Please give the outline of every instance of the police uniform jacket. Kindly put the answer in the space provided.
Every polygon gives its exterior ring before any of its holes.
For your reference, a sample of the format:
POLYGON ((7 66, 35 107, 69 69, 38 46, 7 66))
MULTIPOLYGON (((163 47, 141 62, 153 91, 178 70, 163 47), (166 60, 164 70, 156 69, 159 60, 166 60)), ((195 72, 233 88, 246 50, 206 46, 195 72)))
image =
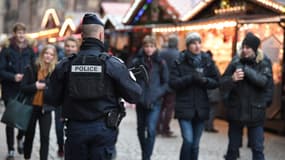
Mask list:
POLYGON ((34 53, 31 47, 28 46, 28 42, 25 42, 25 46, 24 48, 20 48, 17 46, 15 38, 13 38, 9 40, 10 44, 8 46, 3 48, 0 54, 0 76, 2 87, 2 97, 4 100, 8 100, 8 98, 14 97, 19 92, 20 88, 20 82, 16 82, 15 79, 15 74, 20 73, 24 74, 24 70, 27 65, 32 64, 30 63, 34 61, 34 53))
MULTIPOLYGON (((70 120, 83 121, 87 121, 96 120, 101 117, 108 111, 113 109, 117 109, 119 105, 119 99, 120 97, 131 103, 136 103, 142 91, 140 87, 130 76, 126 66, 118 59, 114 57, 108 56, 105 61, 106 69, 104 73, 108 79, 106 80, 106 84, 111 86, 108 86, 108 90, 112 93, 107 96, 97 99, 80 100, 70 97, 68 87, 69 82, 68 75, 70 72, 70 61, 72 61, 73 57, 65 58, 57 65, 55 70, 51 76, 46 98, 54 105, 57 106, 62 104, 62 111, 63 117, 67 118, 70 120)), ((104 47, 102 42, 97 39, 91 38, 84 38, 80 51, 75 58, 78 56, 97 56, 101 55, 104 51, 104 47)), ((89 85, 94 85, 92 84, 86 84, 89 85)))
POLYGON ((209 101, 207 91, 207 89, 212 89, 218 87, 218 75, 213 62, 208 54, 204 53, 200 53, 201 55, 201 60, 199 64, 199 68, 202 72, 203 78, 203 82, 196 78, 196 75, 198 75, 197 66, 194 65, 194 61, 193 54, 188 51, 183 51, 180 55, 179 59, 175 63, 172 68, 170 74, 170 84, 171 88, 175 89, 176 93, 175 118, 182 119, 190 120, 195 119, 204 120, 208 119, 209 115, 209 101))
POLYGON ((265 117, 265 109, 271 104, 273 93, 273 88, 272 69, 270 60, 265 56, 262 52, 258 51, 256 58, 251 60, 245 60, 241 58, 239 54, 234 57, 224 73, 221 80, 221 86, 225 104, 227 108, 228 114, 228 120, 243 124, 243 125, 254 126, 262 125, 264 121, 265 117), (236 69, 241 67, 244 72, 245 76, 244 80, 236 82, 232 81, 232 76, 236 69))

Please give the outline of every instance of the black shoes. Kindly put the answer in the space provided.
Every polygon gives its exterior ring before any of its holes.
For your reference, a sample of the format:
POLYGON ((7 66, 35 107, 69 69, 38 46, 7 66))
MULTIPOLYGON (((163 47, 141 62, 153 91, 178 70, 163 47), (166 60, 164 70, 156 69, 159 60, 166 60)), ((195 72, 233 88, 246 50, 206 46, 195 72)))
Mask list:
POLYGON ((64 146, 62 145, 63 146, 60 145, 57 153, 58 157, 63 158, 64 156, 64 146))
POLYGON ((175 132, 169 131, 165 131, 167 132, 163 132, 161 133, 162 137, 171 138, 178 137, 173 133, 175 132))
POLYGON ((24 142, 24 140, 22 139, 18 139, 17 142, 17 149, 19 154, 23 154, 24 142))

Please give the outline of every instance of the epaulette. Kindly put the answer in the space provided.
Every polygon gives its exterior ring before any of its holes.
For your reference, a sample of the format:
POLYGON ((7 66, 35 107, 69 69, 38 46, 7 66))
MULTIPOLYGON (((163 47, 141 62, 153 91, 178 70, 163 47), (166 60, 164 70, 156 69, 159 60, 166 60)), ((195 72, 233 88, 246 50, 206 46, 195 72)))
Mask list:
POLYGON ((66 64, 70 64, 71 60, 73 60, 76 56, 77 58, 77 54, 72 54, 70 55, 65 57, 61 60, 59 62, 56 67, 56 68, 60 69, 65 68, 67 68, 68 65, 66 64))
POLYGON ((115 56, 112 56, 112 57, 121 63, 124 63, 124 61, 119 58, 115 56))
POLYGON ((78 54, 73 53, 69 55, 66 57, 70 60, 74 59, 77 55, 78 54))
POLYGON ((109 53, 104 52, 100 54, 99 53, 99 58, 104 61, 105 61, 111 57, 111 56, 107 54, 109 53))

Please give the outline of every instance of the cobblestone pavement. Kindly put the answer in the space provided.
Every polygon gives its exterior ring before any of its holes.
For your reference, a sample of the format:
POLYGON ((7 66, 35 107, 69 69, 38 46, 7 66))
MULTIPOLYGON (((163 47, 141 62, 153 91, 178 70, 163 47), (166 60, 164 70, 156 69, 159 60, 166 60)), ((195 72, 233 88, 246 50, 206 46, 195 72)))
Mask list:
MULTIPOLYGON (((116 144, 117 152, 117 156, 116 160, 140 160, 140 149, 136 129, 136 119, 135 110, 131 108, 127 108, 127 117, 123 121, 120 127, 120 132, 117 145, 116 144)), ((220 120, 216 120, 215 123, 216 127, 219 131, 219 134, 208 133, 204 132, 201 139, 200 148, 200 156, 199 160, 221 160, 226 150, 227 142, 227 123, 220 120)), ((180 134, 180 130, 178 125, 177 120, 172 120, 171 127, 177 136, 178 137, 172 138, 166 138, 159 136, 157 136, 153 155, 152 160, 179 160, 179 151, 181 146, 182 140, 180 134)), ((285 138, 271 133, 265 133, 265 154, 267 160, 283 160, 285 156, 285 138)), ((55 132, 54 123, 53 124, 50 135, 50 145, 49 160, 60 160, 56 153, 57 149, 55 132)), ((4 160, 7 152, 6 144, 5 131, 5 126, 0 122, 0 160, 4 160)), ((39 160, 39 135, 37 131, 35 138, 32 159, 35 160, 39 160)), ((240 160, 251 160, 251 153, 249 149, 245 146, 241 149, 241 156, 240 160)), ((22 156, 16 154, 16 160, 23 160, 22 156)), ((0 115, 1 117, 4 108, 0 105, 0 115)), ((247 142, 246 137, 244 137, 244 144, 248 143, 247 142)))

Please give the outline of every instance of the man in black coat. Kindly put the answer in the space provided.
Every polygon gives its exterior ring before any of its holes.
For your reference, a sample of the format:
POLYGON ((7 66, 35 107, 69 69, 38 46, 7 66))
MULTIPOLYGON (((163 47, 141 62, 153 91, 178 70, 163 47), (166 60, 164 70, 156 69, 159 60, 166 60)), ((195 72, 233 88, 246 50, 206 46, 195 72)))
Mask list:
MULTIPOLYGON (((161 106, 160 117, 158 123, 157 130, 158 128, 158 134, 160 134, 163 136, 167 137, 171 137, 175 136, 171 130, 170 129, 170 124, 172 117, 174 109, 175 101, 175 92, 173 91, 168 91, 163 97, 162 105, 161 106)), ((179 56, 178 45, 178 37, 174 36, 170 36, 168 42, 168 48, 164 49, 160 51, 160 57, 164 59, 166 62, 169 69, 169 71, 172 65, 173 65, 175 60, 177 60, 179 56)))
MULTIPOLYGON (((34 53, 32 49, 28 44, 28 42, 25 37, 25 33, 26 29, 25 25, 21 23, 16 23, 13 28, 13 37, 9 41, 10 43, 8 47, 3 48, 0 54, 0 79, 2 79, 2 97, 4 101, 5 105, 7 105, 8 100, 16 96, 20 90, 20 82, 22 81, 24 70, 24 68, 34 60, 34 53)), ((6 126, 6 132, 8 149, 8 153, 7 160, 14 160, 14 128, 6 126)), ((23 140, 24 132, 20 130, 17 137, 18 145, 18 152, 21 154, 23 151, 23 140)))
POLYGON ((242 134, 242 130, 245 125, 248 129, 248 139, 251 146, 253 156, 253 160, 264 160, 264 156, 263 152, 264 132, 263 128, 265 117, 265 109, 271 104, 273 93, 273 89, 272 68, 270 60, 261 52, 257 50, 260 43, 260 39, 250 32, 246 36, 242 43, 242 49, 240 55, 234 56, 221 79, 221 83, 226 106, 228 111, 229 129, 228 133, 229 135, 229 143, 227 153, 225 157, 226 160, 236 160, 238 156, 238 151, 242 134))

